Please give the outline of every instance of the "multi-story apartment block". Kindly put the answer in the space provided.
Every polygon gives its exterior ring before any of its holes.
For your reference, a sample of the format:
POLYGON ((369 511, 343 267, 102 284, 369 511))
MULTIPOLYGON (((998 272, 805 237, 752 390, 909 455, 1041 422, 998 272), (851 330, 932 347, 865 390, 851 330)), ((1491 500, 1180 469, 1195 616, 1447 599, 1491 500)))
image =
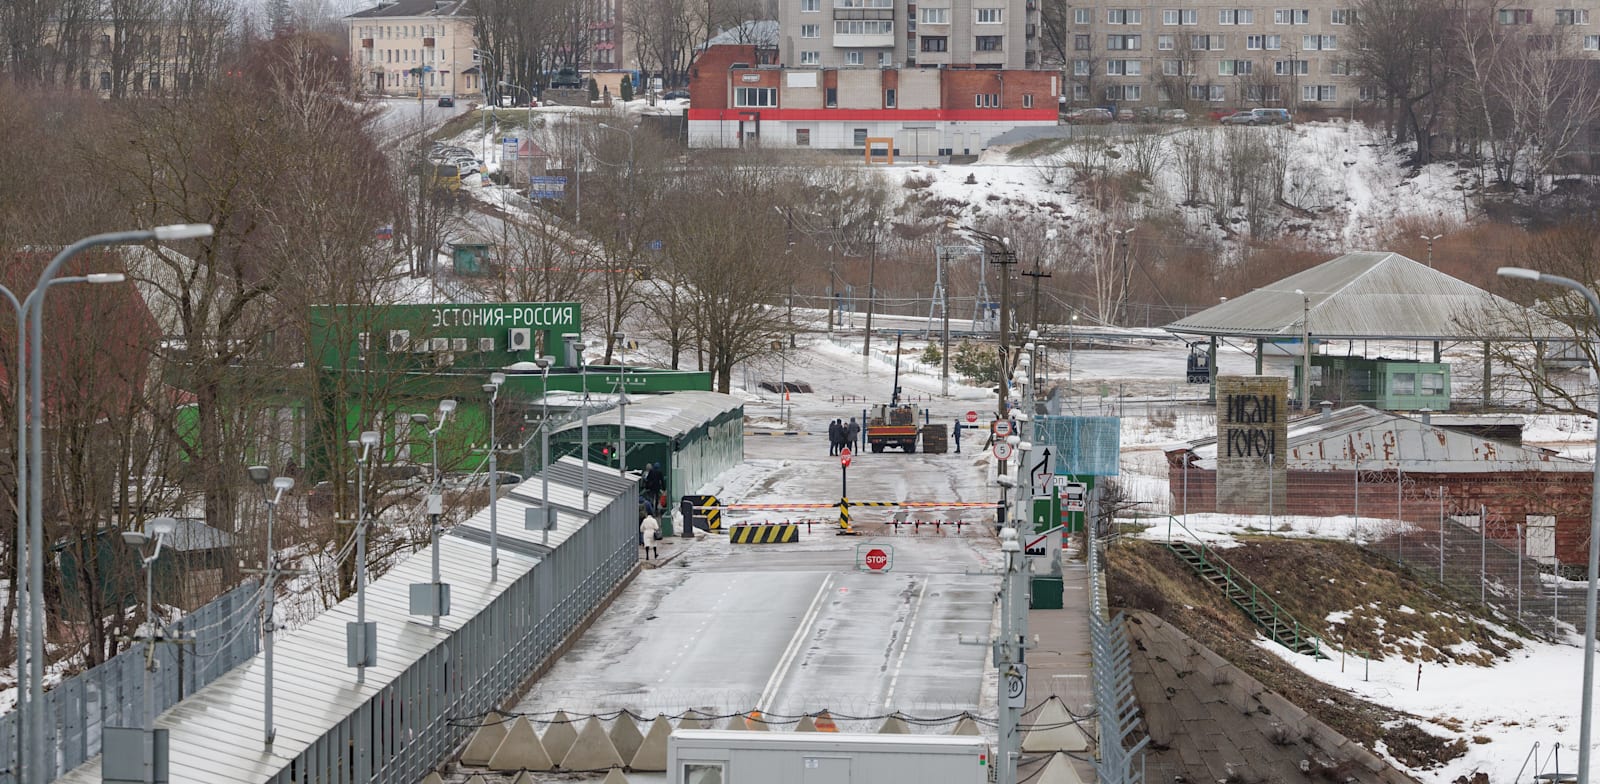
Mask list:
MULTIPOLYGON (((1203 2, 1126 2, 1122 0, 1100 0, 1068 8, 1064 69, 1068 84, 1066 99, 1076 105, 1114 105, 1121 108, 1188 105, 1205 107, 1280 106, 1296 109, 1349 110, 1377 100, 1378 88, 1354 67, 1356 3, 1351 0, 1300 0, 1296 3, 1265 4, 1243 0, 1203 2)), ((1582 0, 1594 8, 1578 7, 1578 0, 1510 0, 1515 6, 1495 9, 1493 23, 1556 33, 1572 31, 1571 50, 1600 55, 1600 29, 1589 27, 1591 10, 1600 13, 1600 3, 1582 0)))
POLYGON ((53 29, 46 68, 51 81, 114 98, 182 95, 216 78, 227 29, 226 19, 204 17, 179 21, 162 18, 115 23, 103 20, 82 21, 68 29, 53 29))
POLYGON ((398 96, 435 95, 477 94, 483 90, 482 70, 474 58, 474 18, 466 0, 399 0, 395 2, 380 2, 377 6, 345 17, 349 35, 352 66, 364 92, 398 96))
POLYGON ((968 67, 998 69, 1036 68, 1039 63, 1039 0, 779 0, 779 60, 790 67, 968 67))

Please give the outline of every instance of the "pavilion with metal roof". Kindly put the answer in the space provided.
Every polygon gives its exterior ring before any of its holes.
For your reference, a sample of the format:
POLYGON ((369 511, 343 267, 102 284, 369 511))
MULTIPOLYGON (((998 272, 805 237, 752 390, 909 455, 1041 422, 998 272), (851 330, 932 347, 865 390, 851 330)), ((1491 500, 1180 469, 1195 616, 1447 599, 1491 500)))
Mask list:
POLYGON ((1285 340, 1392 340, 1432 342, 1434 363, 1439 361, 1443 341, 1484 343, 1484 402, 1488 404, 1490 367, 1488 346, 1492 342, 1521 342, 1572 339, 1572 330, 1503 298, 1399 254, 1385 251, 1356 251, 1338 257, 1162 327, 1175 335, 1209 337, 1210 399, 1215 400, 1216 351, 1220 340, 1253 339, 1257 374, 1261 374, 1263 343, 1285 340))

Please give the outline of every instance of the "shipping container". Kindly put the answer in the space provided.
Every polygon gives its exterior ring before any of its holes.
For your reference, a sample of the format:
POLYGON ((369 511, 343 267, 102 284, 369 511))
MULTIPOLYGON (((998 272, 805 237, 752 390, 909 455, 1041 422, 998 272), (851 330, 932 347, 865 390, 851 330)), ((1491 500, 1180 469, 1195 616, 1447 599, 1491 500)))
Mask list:
POLYGON ((677 730, 670 735, 668 746, 668 779, 671 784, 915 784, 983 784, 989 780, 988 745, 982 736, 851 734, 819 732, 769 732, 706 730, 677 730))

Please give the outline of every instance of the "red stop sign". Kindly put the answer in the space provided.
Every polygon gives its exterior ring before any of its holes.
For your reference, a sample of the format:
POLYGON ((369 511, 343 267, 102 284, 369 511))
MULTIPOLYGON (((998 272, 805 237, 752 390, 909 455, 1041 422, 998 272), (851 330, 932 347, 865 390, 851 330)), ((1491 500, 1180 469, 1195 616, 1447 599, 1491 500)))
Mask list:
POLYGON ((865 564, 870 570, 879 571, 885 569, 888 565, 888 554, 882 549, 875 548, 868 551, 864 559, 865 564))
POLYGON ((974 410, 969 410, 965 416, 967 423, 975 423, 978 417, 978 413, 974 410))
POLYGON ((846 468, 850 465, 851 459, 851 450, 845 447, 840 454, 840 463, 842 467, 846 468))

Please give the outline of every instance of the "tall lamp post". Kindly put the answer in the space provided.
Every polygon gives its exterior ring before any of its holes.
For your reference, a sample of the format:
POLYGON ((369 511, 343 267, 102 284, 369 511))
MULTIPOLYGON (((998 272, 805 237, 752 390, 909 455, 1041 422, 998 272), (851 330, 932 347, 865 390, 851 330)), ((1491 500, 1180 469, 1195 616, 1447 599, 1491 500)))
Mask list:
POLYGON ((125 542, 141 551, 141 562, 146 574, 145 611, 145 632, 143 636, 146 650, 146 663, 143 686, 145 698, 145 718, 143 725, 147 731, 153 727, 154 712, 151 673, 155 665, 154 645, 156 638, 156 625, 153 613, 153 565, 160 555, 163 543, 175 530, 177 521, 170 517, 158 517, 148 521, 145 532, 129 530, 122 533, 122 537, 125 542), (143 555, 142 547, 153 542, 155 547, 149 555, 143 555))
POLYGON ((1429 268, 1433 268, 1433 255, 1434 241, 1443 237, 1445 234, 1436 234, 1432 235, 1419 235, 1419 238, 1424 240, 1427 244, 1427 264, 1429 268))
POLYGON ((1303 301, 1302 336, 1303 360, 1300 410, 1309 410, 1311 389, 1310 373, 1311 367, 1311 345, 1309 341, 1309 297, 1302 289, 1296 289, 1295 294, 1301 296, 1303 301))
MULTIPOLYGON (((30 353, 29 373, 16 381, 30 388, 29 414, 30 440, 25 461, 19 459, 18 486, 22 485, 24 465, 30 468, 28 498, 34 501, 24 510, 22 492, 18 493, 19 534, 25 511, 29 522, 29 551, 33 554, 27 565, 29 608, 30 662, 28 692, 27 738, 31 754, 23 758, 23 774, 35 782, 44 782, 44 714, 39 708, 43 700, 44 629, 43 624, 43 536, 42 505, 36 501, 43 497, 42 420, 42 376, 43 314, 47 290, 68 260, 92 247, 178 241, 213 236, 213 227, 208 224, 174 224, 147 230, 104 233, 82 238, 59 251, 46 266, 21 309, 30 324, 27 344, 36 348, 30 353)), ((121 281, 120 272, 81 276, 82 282, 107 283, 121 281)), ((21 581, 23 563, 18 563, 17 579, 21 581)), ((78 282, 80 277, 60 279, 64 282, 78 282)), ((19 543, 19 559, 23 549, 19 543)))
POLYGON ((878 253, 879 236, 883 222, 876 220, 872 222, 871 251, 869 266, 869 275, 867 291, 867 311, 865 331, 863 346, 863 373, 869 372, 870 362, 870 344, 872 337, 872 325, 875 306, 875 270, 878 253))
POLYGON ((555 358, 547 355, 536 359, 535 363, 541 373, 542 383, 540 433, 541 441, 541 508, 544 535, 546 542, 552 518, 549 505, 549 462, 550 458, 549 447, 548 396, 548 376, 550 367, 554 364, 555 358))
POLYGON ((480 159, 485 161, 485 167, 487 163, 487 124, 491 100, 490 82, 488 78, 488 65, 494 62, 493 55, 479 48, 472 51, 473 58, 479 62, 480 70, 479 78, 481 90, 484 98, 485 111, 480 112, 481 119, 480 140, 480 159))
MULTIPOLYGON (((432 593, 430 601, 431 628, 438 629, 441 615, 446 613, 447 591, 441 581, 439 542, 442 505, 438 464, 438 434, 458 404, 454 399, 443 399, 437 404, 438 422, 426 431, 430 440, 430 455, 432 467, 429 493, 427 500, 428 513, 430 518, 430 529, 432 593)), ((412 423, 427 426, 432 419, 428 414, 412 414, 412 423)))
MULTIPOLYGON (((1584 656, 1578 769, 1577 784, 1588 784, 1590 767, 1594 684, 1597 584, 1600 579, 1600 427, 1597 426, 1594 476, 1591 491, 1591 512, 1585 611, 1584 656)), ((1591 288, 1574 279, 1552 275, 1529 269, 1513 267, 1501 267, 1496 271, 1502 276, 1566 287, 1581 294, 1596 317, 1600 319, 1600 299, 1591 288)))
POLYGON ((626 373, 627 369, 626 360, 626 333, 616 332, 613 339, 619 348, 619 442, 618 450, 619 454, 619 473, 625 477, 627 469, 626 411, 627 407, 626 373))
POLYGON ((1131 268, 1128 235, 1134 231, 1136 227, 1111 231, 1119 248, 1122 252, 1121 279, 1121 293, 1118 299, 1118 308, 1116 314, 1119 326, 1127 326, 1126 307, 1127 292, 1131 283, 1131 268))
POLYGON ((273 543, 273 528, 275 512, 284 492, 292 488, 294 484, 294 478, 283 476, 272 478, 268 466, 258 465, 247 468, 249 478, 262 489, 262 498, 267 510, 265 575, 266 583, 264 638, 264 743, 269 747, 275 740, 275 730, 273 719, 273 634, 275 630, 275 581, 279 573, 273 543), (276 493, 269 499, 266 493, 268 482, 276 493))
POLYGON ((587 387, 587 364, 584 355, 584 344, 580 334, 569 334, 564 337, 569 354, 580 369, 580 380, 582 395, 580 406, 580 437, 582 458, 580 464, 580 481, 584 512, 588 511, 590 495, 589 482, 589 440, 588 429, 589 397, 587 387))
POLYGON ((491 552, 491 582, 497 581, 498 571, 497 527, 497 506, 500 477, 498 470, 497 457, 498 444, 496 438, 497 400, 499 391, 506 378, 504 372, 492 372, 488 383, 481 388, 489 395, 489 404, 487 415, 489 422, 489 490, 490 530, 489 541, 491 552))
POLYGON ((375 664, 373 632, 376 624, 369 625, 366 619, 366 607, 364 591, 367 568, 366 543, 368 521, 365 506, 365 466, 370 457, 370 449, 380 443, 380 434, 376 431, 365 431, 360 433, 358 440, 349 442, 350 446, 361 449, 357 465, 358 514, 356 524, 356 564, 357 620, 347 627, 348 661, 357 667, 357 684, 364 683, 365 667, 375 664))

